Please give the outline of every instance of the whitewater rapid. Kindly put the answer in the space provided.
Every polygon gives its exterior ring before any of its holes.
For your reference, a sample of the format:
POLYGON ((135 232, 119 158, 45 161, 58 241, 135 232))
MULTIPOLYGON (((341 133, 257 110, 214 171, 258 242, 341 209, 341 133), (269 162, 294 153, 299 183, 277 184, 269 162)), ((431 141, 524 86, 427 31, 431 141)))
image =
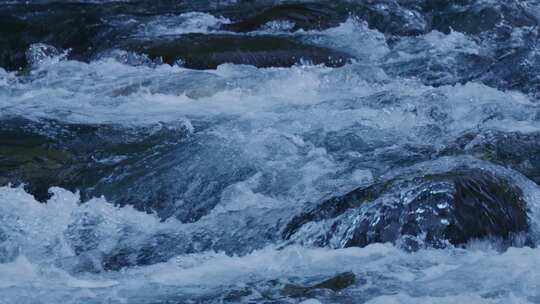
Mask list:
MULTIPOLYGON (((521 188, 527 205, 531 240, 540 238, 540 186, 516 170, 470 156, 446 155, 441 152, 468 132, 475 132, 477 142, 493 132, 540 132, 540 109, 536 95, 518 90, 498 88, 479 81, 467 81, 460 68, 463 56, 489 56, 493 50, 459 31, 444 33, 435 30, 389 43, 381 32, 352 16, 338 26, 322 30, 301 30, 290 32, 292 25, 285 22, 273 22, 254 32, 234 35, 283 35, 305 42, 349 52, 356 59, 336 69, 303 61, 291 67, 257 68, 249 65, 221 64, 214 70, 194 70, 149 59, 145 56, 117 49, 108 50, 86 62, 68 58, 69 50, 60 50, 47 45, 33 44, 29 51, 35 59, 27 70, 16 72, 0 68, 0 116, 45 123, 32 132, 60 138, 69 132, 49 121, 67 125, 110 125, 127 132, 118 137, 120 143, 167 133, 166 142, 159 143, 140 163, 129 163, 125 170, 100 179, 97 190, 117 183, 128 187, 126 192, 142 196, 163 185, 178 197, 165 211, 115 206, 107 195, 83 200, 79 192, 53 186, 46 204, 38 201, 21 185, 0 186, 0 304, 69 303, 295 303, 487 303, 540 303, 540 249, 530 245, 505 247, 496 239, 477 240, 462 246, 407 252, 390 243, 372 244, 362 248, 319 248, 310 245, 318 226, 289 243, 281 239, 281 228, 296 214, 328 198, 407 172, 440 172, 464 165, 503 175, 521 188), (308 285, 343 272, 354 272, 357 283, 337 293, 321 291, 299 299, 281 294, 282 284, 291 283, 308 285), (411 65, 422 61, 421 75, 411 65), (194 201, 204 207, 190 209, 194 201)), ((228 18, 198 11, 181 14, 131 20, 118 20, 118 26, 133 26, 135 35, 223 34, 222 25, 232 23, 228 18)), ((118 164, 130 157, 119 152, 115 155, 91 160, 101 164, 118 164)), ((524 29, 516 27, 513 37, 518 40, 524 29)))
POLYGON ((257 300, 261 294, 272 292, 271 280, 311 281, 345 271, 354 271, 362 285, 352 288, 340 296, 322 294, 317 296, 322 303, 340 303, 348 298, 367 303, 452 303, 460 302, 479 303, 536 303, 539 299, 538 291, 540 255, 539 249, 525 248, 511 248, 501 254, 490 241, 472 243, 467 249, 423 250, 409 254, 389 244, 376 244, 363 248, 330 249, 290 246, 280 249, 270 246, 243 256, 231 256, 217 252, 208 252, 178 256, 164 263, 112 272, 72 275, 51 260, 51 254, 62 255, 63 264, 69 264, 71 259, 80 259, 67 250, 64 237, 68 235, 66 228, 79 224, 90 214, 101 217, 102 221, 95 233, 107 237, 99 246, 106 247, 120 241, 135 242, 145 234, 170 229, 182 230, 182 225, 173 221, 162 223, 153 215, 144 215, 129 208, 118 209, 97 198, 81 206, 76 194, 57 189, 46 206, 36 202, 23 189, 0 188, 0 198, 11 206, 2 205, 2 215, 10 207, 11 213, 9 217, 19 224, 24 237, 17 240, 20 252, 13 261, 0 265, 0 286, 3 295, 0 303, 51 303, 61 301, 69 303, 168 303, 172 301, 185 302, 195 299, 211 302, 219 302, 222 295, 233 290, 253 287, 252 297, 257 300), (122 241, 114 231, 124 231, 130 230, 129 236, 121 235, 122 241))

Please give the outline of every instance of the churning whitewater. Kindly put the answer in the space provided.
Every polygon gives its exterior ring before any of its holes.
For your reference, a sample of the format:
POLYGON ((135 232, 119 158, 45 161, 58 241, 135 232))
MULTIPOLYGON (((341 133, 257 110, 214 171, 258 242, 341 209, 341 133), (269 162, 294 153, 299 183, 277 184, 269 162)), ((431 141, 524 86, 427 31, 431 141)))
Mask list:
POLYGON ((193 1, 0 1, 0 304, 69 303, 363 303, 376 304, 399 303, 540 303, 540 82, 540 0, 477 0, 193 1))

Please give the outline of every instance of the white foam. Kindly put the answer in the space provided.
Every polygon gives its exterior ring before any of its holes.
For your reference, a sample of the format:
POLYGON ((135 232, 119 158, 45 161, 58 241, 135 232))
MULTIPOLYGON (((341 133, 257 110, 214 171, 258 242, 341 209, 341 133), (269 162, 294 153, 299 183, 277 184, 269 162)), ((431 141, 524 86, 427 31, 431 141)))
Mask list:
POLYGON ((150 215, 139 212, 130 207, 124 208, 118 208, 108 203, 103 198, 93 199, 81 205, 78 194, 58 188, 51 189, 53 195, 46 204, 39 203, 30 195, 25 192, 22 188, 0 187, 1 232, 8 238, 0 244, 3 259, 9 259, 18 256, 26 257, 16 262, 23 265, 27 258, 34 263, 59 265, 68 260, 76 258, 77 254, 73 249, 81 242, 95 242, 95 253, 100 252, 104 253, 111 252, 119 242, 125 242, 131 239, 135 243, 150 234, 173 225, 179 227, 172 220, 164 224, 154 215, 150 215), (84 229, 90 229, 93 240, 80 240, 84 235, 84 229))
MULTIPOLYGON (((391 78, 377 65, 390 51, 384 36, 353 18, 338 27, 320 32, 299 32, 292 34, 308 41, 350 50, 359 58, 358 62, 338 69, 308 65, 266 69, 226 64, 213 71, 193 71, 167 65, 129 65, 110 58, 84 63, 71 60, 47 60, 37 63, 29 75, 17 76, 0 69, 0 115, 19 115, 33 119, 46 118, 78 123, 110 123, 132 126, 182 121, 201 147, 199 163, 222 164, 224 156, 249 166, 253 173, 243 180, 231 182, 219 194, 219 205, 197 224, 182 224, 174 220, 162 222, 154 215, 139 212, 130 207, 117 209, 101 197, 82 204, 77 194, 56 187, 48 204, 41 204, 21 188, 0 187, 0 249, 4 264, 0 264, 0 288, 7 303, 14 303, 24 297, 31 303, 43 300, 36 289, 47 289, 48 302, 58 302, 67 295, 80 302, 88 298, 104 299, 112 303, 129 302, 126 297, 173 289, 175 294, 194 290, 201 293, 230 288, 229 284, 255 284, 275 279, 317 281, 347 270, 356 273, 359 283, 348 290, 368 297, 371 303, 529 303, 539 299, 540 249, 512 248, 501 254, 487 248, 463 250, 426 250, 408 254, 386 244, 336 250, 289 246, 280 250, 272 246, 241 256, 230 256, 223 253, 207 252, 178 256, 164 263, 125 269, 119 272, 79 273, 79 268, 121 248, 139 249, 155 234, 205 236, 201 242, 216 243, 234 240, 255 241, 261 232, 253 228, 279 226, 307 201, 317 202, 328 194, 342 193, 377 179, 377 166, 388 167, 372 161, 365 165, 364 145, 378 153, 408 145, 442 145, 465 131, 489 129, 529 132, 538 131, 538 104, 522 93, 505 92, 477 83, 456 84, 436 88, 424 85, 415 79, 391 78), (223 155, 212 149, 227 146, 235 155, 223 155), (89 246, 92 250, 77 254, 76 246, 89 246), (331 140, 341 140, 337 146, 331 140)), ((179 33, 212 31, 227 20, 199 13, 158 20, 147 31, 179 33)), ((453 32, 447 35, 434 32, 418 38, 436 52, 458 51, 469 54, 479 53, 478 46, 464 35, 453 32)), ((537 185, 509 169, 503 169, 522 187, 529 206, 533 236, 540 232, 540 197, 537 185)), ((412 52, 400 54, 399 60, 417 56, 412 52)), ((192 184, 223 181, 193 179, 192 184)), ((453 162, 450 158, 439 161, 441 168, 453 162)), ((114 158, 100 161, 114 162, 114 158)))
POLYGON ((366 304, 427 304, 436 303, 445 304, 464 303, 487 304, 501 304, 505 303, 520 304, 525 304, 534 303, 512 295, 501 298, 494 299, 484 298, 478 295, 471 294, 471 295, 464 294, 464 295, 433 297, 413 297, 403 294, 397 294, 399 295, 383 296, 378 297, 367 302, 366 304))
POLYGON ((139 26, 138 35, 149 36, 176 35, 191 33, 201 33, 218 32, 221 25, 230 23, 229 19, 215 16, 210 14, 199 12, 191 12, 178 15, 168 16, 162 16, 156 17, 149 21, 143 23, 139 26))
MULTIPOLYGON (((482 303, 527 303, 539 297, 538 288, 540 260, 539 248, 511 248, 502 254, 488 248, 474 249, 421 250, 415 253, 406 253, 389 244, 374 244, 364 248, 331 249, 290 246, 280 249, 269 247, 244 256, 229 256, 223 253, 207 252, 178 256, 165 263, 126 269, 121 272, 105 272, 97 274, 69 274, 57 266, 54 258, 49 254, 57 255, 62 252, 58 246, 63 242, 66 249, 70 247, 65 238, 68 227, 83 225, 89 214, 103 218, 93 232, 104 233, 100 246, 102 251, 122 237, 124 243, 133 238, 133 250, 138 246, 136 240, 162 228, 182 229, 182 225, 174 222, 160 223, 154 216, 137 212, 130 208, 118 209, 97 199, 79 206, 77 195, 60 189, 54 189, 55 194, 48 204, 40 204, 20 188, 4 188, 0 189, 0 206, 3 216, 2 232, 18 239, 16 244, 20 247, 17 258, 0 266, 0 287, 7 302, 22 298, 37 300, 40 295, 30 291, 41 287, 47 290, 47 297, 52 301, 69 292, 78 300, 98 295, 113 299, 111 303, 119 303, 142 293, 148 294, 149 286, 172 286, 200 294, 215 290, 225 289, 278 279, 291 279, 299 285, 331 277, 339 272, 352 271, 357 275, 358 283, 348 288, 349 292, 362 292, 363 288, 371 286, 378 290, 369 297, 370 303, 419 303, 467 301, 482 303), (130 231, 134 234, 125 235, 122 231, 130 231), (390 291, 397 294, 389 296, 390 291), (118 293, 124 294, 120 299, 118 293)), ((66 259, 71 255, 68 249, 60 259, 66 259)), ((7 244, 0 243, 4 250, 7 244)))

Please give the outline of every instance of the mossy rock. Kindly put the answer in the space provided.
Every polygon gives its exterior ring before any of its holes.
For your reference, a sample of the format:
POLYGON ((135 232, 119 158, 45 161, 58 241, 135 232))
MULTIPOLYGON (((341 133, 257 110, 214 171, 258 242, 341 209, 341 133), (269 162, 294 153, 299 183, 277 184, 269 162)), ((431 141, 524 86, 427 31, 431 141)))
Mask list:
POLYGON ((3 119, 0 128, 0 185, 13 184, 13 185, 24 184, 27 191, 32 194, 40 201, 46 201, 50 196, 48 191, 50 187, 57 186, 73 191, 80 190, 83 199, 106 194, 93 188, 120 166, 130 166, 151 154, 157 149, 164 149, 181 139, 175 130, 164 129, 157 132, 140 128, 136 130, 113 125, 65 124, 52 120, 33 121, 20 118, 3 119))

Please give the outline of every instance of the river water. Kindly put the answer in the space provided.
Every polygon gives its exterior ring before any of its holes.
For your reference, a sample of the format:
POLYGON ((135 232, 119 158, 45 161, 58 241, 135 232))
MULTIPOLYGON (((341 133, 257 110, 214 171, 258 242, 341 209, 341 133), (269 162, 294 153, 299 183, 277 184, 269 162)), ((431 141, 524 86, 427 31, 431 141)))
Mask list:
MULTIPOLYGON (((85 1, 54 4, 45 1, 7 1, 0 5, 0 16, 15 16, 0 23, 3 32, 24 28, 0 42, 4 49, 0 80, 0 303, 511 303, 540 303, 540 251, 536 246, 540 233, 540 141, 540 45, 538 38, 540 3, 533 1, 472 0, 446 4, 435 1, 339 1, 313 8, 307 0, 288 6, 278 1, 136 2, 85 1), (349 234, 340 232, 355 225, 354 211, 314 221, 285 238, 284 231, 293 218, 334 197, 393 178, 453 172, 456 168, 486 172, 502 177, 519 190, 527 209, 527 229, 518 236, 473 238, 462 244, 405 248, 399 239, 380 239, 351 247, 349 234), (180 43, 184 55, 170 62, 166 57, 156 58, 130 46, 134 44, 164 39, 195 39, 180 43), (257 38, 265 48, 276 38, 295 44, 270 50, 224 51, 218 56, 192 46, 210 37, 213 51, 257 38), (354 272, 355 282, 339 290, 315 288, 299 295, 287 292, 287 284, 310 286, 344 272, 354 272), (265 10, 272 12, 249 31, 232 26, 265 10), (293 65, 283 61, 298 46, 293 65), (36 23, 52 33, 28 29, 36 23), (324 57, 344 55, 337 63, 324 57), (316 47, 302 58, 303 47, 316 47), (343 227, 329 230, 335 219, 343 227)), ((388 197, 406 197, 410 186, 397 186, 385 191, 388 197)), ((383 198, 367 202, 376 207, 389 202, 383 198)))

